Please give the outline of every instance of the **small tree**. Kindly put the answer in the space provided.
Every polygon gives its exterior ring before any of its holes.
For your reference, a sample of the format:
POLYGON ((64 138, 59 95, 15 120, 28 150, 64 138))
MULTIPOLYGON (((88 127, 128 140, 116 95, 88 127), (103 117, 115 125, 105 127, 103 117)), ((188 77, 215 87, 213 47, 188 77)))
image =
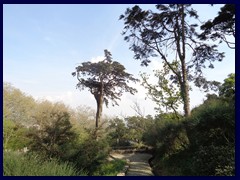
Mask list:
MULTIPOLYGON (((157 79, 158 80, 156 85, 152 84, 149 83, 149 77, 146 73, 142 73, 141 76, 142 80, 142 84, 148 91, 148 96, 159 106, 155 109, 160 112, 158 113, 163 113, 164 107, 167 113, 169 110, 174 112, 177 118, 179 118, 179 115, 177 111, 178 108, 180 103, 182 103, 182 102, 179 85, 173 83, 169 80, 173 74, 170 74, 170 70, 166 63, 163 63, 163 69, 161 70, 156 70, 154 71, 154 75, 157 79)), ((174 69, 178 68, 176 63, 174 62, 171 64, 174 69)))
POLYGON ((113 141, 113 145, 119 146, 118 145, 122 146, 120 145, 125 145, 127 141, 126 135, 127 133, 127 127, 125 125, 124 121, 122 119, 116 118, 112 120, 109 123, 109 128, 110 132, 109 135, 113 141))
POLYGON ((39 111, 35 118, 37 122, 35 126, 30 128, 28 135, 30 139, 30 149, 37 152, 41 152, 44 155, 52 157, 64 158, 66 155, 66 150, 74 140, 77 136, 75 132, 73 131, 72 126, 70 122, 70 115, 63 104, 55 103, 57 104, 52 104, 48 102, 44 102, 39 105, 39 111))
POLYGON ((113 101, 112 105, 118 105, 117 100, 119 100, 124 91, 133 94, 137 92, 136 89, 127 85, 129 81, 137 82, 138 80, 134 78, 130 73, 125 72, 125 67, 116 61, 112 61, 112 55, 108 50, 104 50, 105 58, 104 60, 96 63, 88 62, 90 61, 81 63, 81 65, 76 67, 76 71, 72 73, 73 76, 77 76, 78 82, 76 87, 82 90, 86 88, 93 94, 95 98, 97 103, 96 124, 96 130, 99 126, 99 123, 101 120, 103 105, 104 101, 108 108, 109 100, 113 101))

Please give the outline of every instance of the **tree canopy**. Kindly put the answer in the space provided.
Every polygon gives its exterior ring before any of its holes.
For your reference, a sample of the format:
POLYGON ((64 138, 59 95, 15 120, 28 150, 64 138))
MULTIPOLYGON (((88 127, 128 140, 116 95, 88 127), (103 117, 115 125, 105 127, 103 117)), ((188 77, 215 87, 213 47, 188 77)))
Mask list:
POLYGON ((202 31, 203 29, 203 33, 201 33, 199 37, 204 40, 208 38, 210 38, 213 40, 215 40, 220 39, 220 43, 223 42, 225 42, 228 46, 229 48, 234 49, 235 49, 235 9, 235 4, 227 4, 223 6, 218 13, 218 14, 213 20, 209 20, 201 26, 202 31), (234 39, 233 41, 229 41, 227 37, 227 36, 231 36, 234 37, 234 39))
POLYGON ((191 4, 171 4, 165 5, 161 4, 156 6, 157 12, 153 12, 152 10, 143 10, 137 5, 131 8, 128 8, 120 17, 125 23, 123 34, 126 41, 130 43, 130 49, 135 53, 134 58, 137 60, 141 60, 141 65, 147 66, 151 61, 151 57, 160 57, 161 59, 168 67, 173 74, 170 79, 171 81, 180 85, 181 98, 182 98, 184 106, 184 111, 186 116, 190 116, 189 81, 194 81, 197 86, 203 86, 206 81, 202 74, 202 69, 205 68, 207 63, 209 68, 213 68, 213 62, 222 60, 224 56, 224 53, 219 53, 217 49, 217 45, 208 44, 204 41, 199 39, 196 29, 199 25, 195 23, 190 24, 190 19, 194 19, 191 22, 195 22, 198 18, 197 11, 191 8, 191 4), (178 68, 175 69, 177 62, 178 68), (170 54, 174 55, 169 56, 170 54))
POLYGON ((102 111, 102 106, 104 102, 108 108, 109 100, 111 100, 113 105, 118 105, 117 100, 119 100, 123 93, 124 92, 129 92, 132 94, 136 93, 137 91, 135 88, 131 87, 128 84, 130 81, 135 82, 139 81, 135 78, 134 78, 132 74, 127 73, 124 66, 118 62, 112 60, 112 55, 108 50, 104 50, 105 59, 99 62, 95 63, 89 62, 91 61, 80 63, 82 64, 76 67, 76 71, 71 74, 77 77, 78 82, 76 87, 82 90, 86 88, 93 94, 95 98, 97 103, 96 126, 97 127, 101 117, 102 111))

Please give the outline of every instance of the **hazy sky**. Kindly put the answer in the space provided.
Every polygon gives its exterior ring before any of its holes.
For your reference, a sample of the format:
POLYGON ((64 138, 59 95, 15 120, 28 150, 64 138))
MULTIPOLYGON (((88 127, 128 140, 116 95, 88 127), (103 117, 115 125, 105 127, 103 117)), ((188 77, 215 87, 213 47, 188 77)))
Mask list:
MULTIPOLYGON (((118 61, 125 66, 128 72, 135 75, 135 77, 139 77, 139 71, 151 73, 154 68, 161 67, 160 62, 155 58, 149 67, 141 67, 139 62, 133 59, 133 52, 129 50, 129 44, 123 40, 121 33, 124 27, 123 22, 118 20, 120 15, 124 13, 127 7, 131 7, 132 5, 73 5, 25 5, 23 4, 19 5, 3 4, 3 78, 4 82, 9 82, 27 94, 32 96, 37 99, 47 99, 53 101, 62 101, 69 106, 76 107, 80 105, 85 105, 90 106, 96 109, 96 103, 91 93, 87 91, 80 91, 75 88, 77 79, 71 75, 77 65, 82 62, 91 60, 92 61, 102 60, 104 49, 108 49, 112 54, 114 60, 118 61)), ((131 107, 134 101, 138 102, 144 110, 146 115, 155 113, 154 108, 155 104, 148 99, 145 100, 145 89, 139 85, 135 85, 139 89, 139 93, 133 96, 128 93, 123 94, 119 107, 104 107, 104 114, 113 115, 133 115, 135 114, 131 107)), ((215 69, 204 71, 208 79, 223 82, 229 73, 235 72, 235 51, 230 49, 224 44, 219 47, 219 51, 224 51, 226 56, 223 62, 214 62, 215 69)), ((197 11, 202 22, 217 16, 218 9, 224 5, 216 5, 213 7, 201 4, 193 6, 197 11)), ((191 102, 191 107, 201 104, 204 98, 204 94, 195 88, 190 94, 191 102)), ((145 9, 154 8, 154 5, 139 5, 145 9)))

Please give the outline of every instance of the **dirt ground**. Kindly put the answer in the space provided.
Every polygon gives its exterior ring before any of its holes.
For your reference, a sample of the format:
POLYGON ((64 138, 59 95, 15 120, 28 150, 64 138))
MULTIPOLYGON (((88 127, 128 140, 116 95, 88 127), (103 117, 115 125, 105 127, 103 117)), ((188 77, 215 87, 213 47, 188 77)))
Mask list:
POLYGON ((126 173, 126 176, 153 176, 152 170, 148 162, 152 155, 145 153, 123 153, 125 154, 112 153, 111 156, 118 159, 124 159, 129 161, 129 168, 126 173))

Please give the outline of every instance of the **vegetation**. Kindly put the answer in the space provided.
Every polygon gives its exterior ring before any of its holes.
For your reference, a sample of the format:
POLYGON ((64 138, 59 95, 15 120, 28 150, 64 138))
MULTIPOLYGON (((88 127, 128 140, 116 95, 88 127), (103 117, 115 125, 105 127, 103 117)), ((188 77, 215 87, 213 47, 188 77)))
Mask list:
POLYGON ((225 42, 228 46, 229 48, 234 49, 235 49, 235 41, 234 41, 229 41, 228 38, 229 36, 234 38, 234 40, 235 40, 235 4, 225 4, 220 10, 217 16, 212 20, 210 20, 205 23, 201 26, 201 29, 204 30, 199 36, 201 39, 205 39, 210 38, 214 40, 219 40, 219 43, 225 42))
MULTIPOLYGON (((162 70, 156 70, 154 71, 154 75, 157 79, 157 84, 155 85, 149 83, 149 77, 146 73, 142 73, 141 76, 142 80, 142 84, 148 91, 148 95, 155 103, 156 101, 157 107, 155 108, 159 113, 170 112, 174 112, 177 117, 178 117, 177 109, 178 109, 180 104, 182 104, 181 94, 180 92, 179 85, 175 84, 168 80, 171 77, 170 70, 166 64, 165 62, 162 70)), ((175 62, 175 67, 177 70, 177 65, 175 62)))
MULTIPOLYGON (((186 118, 179 122, 173 120, 170 116, 166 116, 158 123, 157 118, 154 127, 158 130, 151 131, 148 135, 147 143, 154 145, 156 149, 155 156, 153 163, 155 167, 161 175, 235 175, 235 108, 233 104, 233 100, 231 97, 227 102, 221 90, 219 96, 211 97, 208 99, 201 105, 192 110, 192 114, 190 117, 186 118), (153 137, 155 137, 156 141, 152 141, 153 137)), ((231 91, 232 93, 230 97, 234 96, 234 91, 231 91)), ((220 89, 226 85, 224 82, 220 89)), ((226 82, 228 78, 224 80, 226 82)), ((236 83, 232 83, 233 86, 236 83)))
MULTIPOLYGON (((108 163, 107 159, 110 149, 106 136, 108 132, 105 132, 104 120, 100 125, 99 136, 98 140, 94 139, 94 127, 92 110, 87 107, 79 107, 76 111, 67 107, 61 103, 52 103, 48 101, 43 101, 37 102, 17 89, 6 83, 4 86, 4 103, 7 104, 13 100, 13 96, 17 102, 20 99, 26 99, 34 101, 35 105, 32 111, 26 113, 32 118, 20 119, 27 115, 19 111, 15 111, 15 106, 4 106, 4 112, 14 111, 19 118, 19 120, 15 119, 14 120, 4 118, 3 122, 4 126, 4 137, 3 141, 4 157, 4 175, 74 175, 93 175, 97 173, 107 175, 115 173, 119 170, 119 162, 108 163), (9 90, 12 92, 19 92, 17 95, 13 93, 8 92, 9 90), (6 94, 8 95, 6 99, 6 94)), ((14 116, 4 116, 10 118, 14 116)), ((21 109, 19 106, 16 110, 21 109)))
POLYGON ((209 67, 213 68, 212 62, 216 60, 222 60, 223 54, 218 52, 215 45, 204 44, 207 39, 218 39, 227 43, 231 49, 233 44, 225 39, 229 34, 235 37, 235 5, 227 5, 222 7, 217 17, 201 26, 202 33, 195 33, 196 24, 187 24, 186 18, 198 18, 197 12, 191 9, 191 5, 177 4, 157 5, 158 14, 152 11, 145 11, 136 6, 126 11, 120 18, 125 21, 125 40, 131 42, 130 49, 134 51, 136 59, 141 60, 143 65, 150 63, 150 57, 157 55, 163 60, 163 69, 155 71, 156 84, 151 84, 147 74, 141 74, 142 84, 148 91, 148 96, 157 103, 156 109, 158 113, 154 118, 150 115, 145 116, 137 102, 133 108, 137 115, 122 118, 116 117, 102 117, 102 109, 103 103, 108 104, 110 99, 116 105, 122 95, 123 91, 134 94, 136 89, 127 85, 129 81, 139 81, 130 74, 126 72, 124 66, 113 60, 110 52, 105 49, 105 59, 97 63, 85 62, 78 66, 73 74, 78 80, 77 88, 82 89, 87 88, 94 96, 97 102, 97 112, 87 106, 81 106, 75 109, 70 108, 60 102, 54 103, 47 101, 37 101, 6 82, 3 85, 3 146, 4 158, 3 162, 4 168, 3 175, 11 176, 114 176, 125 167, 126 162, 121 160, 109 161, 109 155, 112 149, 118 147, 151 147, 153 156, 151 163, 156 175, 179 176, 183 175, 202 176, 235 176, 235 73, 230 73, 222 83, 214 81, 207 81, 202 75, 202 70, 205 66, 205 61, 209 61, 209 67), (189 81, 194 81, 196 85, 205 89, 212 89, 213 94, 206 94, 206 98, 202 104, 190 110, 189 95, 189 81), (176 58, 172 60, 168 58, 167 53, 172 48, 176 53, 176 58), (192 55, 187 64, 186 48, 189 47, 192 55), (184 108, 184 114, 179 113, 178 109, 181 104, 184 108), (226 21, 225 17, 234 17, 231 21, 226 21), (190 70, 195 67, 196 72, 191 75, 190 70))
POLYGON ((126 163, 124 160, 120 160, 118 159, 116 160, 110 161, 105 163, 98 167, 96 171, 95 171, 93 175, 96 176, 116 176, 124 167, 126 163))
MULTIPOLYGON (((107 158, 112 147, 121 146, 132 146, 139 147, 148 145, 154 148, 154 157, 152 162, 155 172, 160 175, 235 175, 235 74, 230 74, 219 87, 218 94, 208 94, 206 99, 203 104, 193 109, 190 117, 183 117, 182 115, 173 113, 161 113, 153 118, 150 116, 134 116, 123 119, 116 118, 109 121, 105 125, 101 123, 101 136, 97 139, 94 138, 94 123, 91 128, 89 125, 84 127, 85 123, 79 124, 74 111, 59 103, 54 104, 46 101, 36 103, 35 108, 39 110, 33 115, 35 124, 28 128, 23 121, 17 122, 10 120, 4 119, 4 175, 116 175, 124 165, 125 163, 121 161, 115 161, 109 162, 107 158), (30 163, 31 169, 25 166, 30 163), (55 168, 47 168, 51 166, 55 168)), ((84 121, 95 121, 91 118, 84 121)))
MULTIPOLYGON (((69 148, 76 137, 76 133, 72 130, 72 126, 70 122, 70 116, 68 112, 63 109, 62 109, 61 105, 57 104, 53 105, 50 104, 50 107, 45 105, 43 111, 39 111, 36 117, 36 119, 37 123, 35 127, 29 128, 29 131, 27 135, 31 140, 29 148, 33 151, 37 151, 44 155, 45 156, 53 157, 62 158, 67 155, 65 151, 69 148)), ((40 106, 42 105, 41 103, 40 106)))
POLYGON ((204 77, 202 75, 202 69, 206 67, 206 62, 209 62, 209 69, 214 67, 212 63, 215 61, 222 61, 225 53, 219 53, 217 49, 217 45, 212 45, 207 43, 207 38, 203 40, 199 39, 196 28, 200 25, 198 24, 189 22, 190 18, 194 22, 199 18, 196 11, 192 8, 190 4, 160 4, 156 6, 157 13, 150 10, 143 10, 137 5, 131 8, 127 8, 124 14, 120 15, 120 19, 123 19, 125 25, 123 35, 125 35, 124 40, 130 43, 130 49, 135 53, 134 58, 137 60, 141 60, 142 64, 146 66, 151 62, 151 57, 160 57, 166 67, 171 75, 168 80, 175 84, 177 84, 180 90, 180 93, 183 104, 184 114, 186 117, 190 115, 189 81, 194 81, 195 84, 200 87, 204 85, 203 81, 204 77), (171 53, 177 55, 174 57, 167 55, 171 53))
POLYGON ((107 107, 109 103, 109 100, 113 101, 113 105, 118 105, 116 100, 119 100, 123 92, 129 92, 133 94, 138 91, 135 88, 128 86, 127 82, 131 81, 136 82, 137 80, 130 74, 125 71, 125 67, 116 61, 112 61, 112 56, 110 52, 104 49, 105 56, 104 60, 97 63, 85 62, 80 65, 81 66, 76 67, 76 72, 71 73, 73 76, 77 76, 78 81, 77 88, 81 89, 88 88, 90 92, 94 95, 97 103, 96 124, 96 129, 98 128, 100 120, 102 115, 103 103, 105 103, 107 107))
POLYGON ((87 175, 85 172, 81 171, 77 171, 74 167, 74 166, 68 163, 59 163, 58 160, 54 159, 44 161, 39 157, 36 155, 24 155, 20 153, 12 152, 4 152, 4 160, 3 164, 4 168, 4 172, 3 172, 5 176, 80 176, 87 175))

